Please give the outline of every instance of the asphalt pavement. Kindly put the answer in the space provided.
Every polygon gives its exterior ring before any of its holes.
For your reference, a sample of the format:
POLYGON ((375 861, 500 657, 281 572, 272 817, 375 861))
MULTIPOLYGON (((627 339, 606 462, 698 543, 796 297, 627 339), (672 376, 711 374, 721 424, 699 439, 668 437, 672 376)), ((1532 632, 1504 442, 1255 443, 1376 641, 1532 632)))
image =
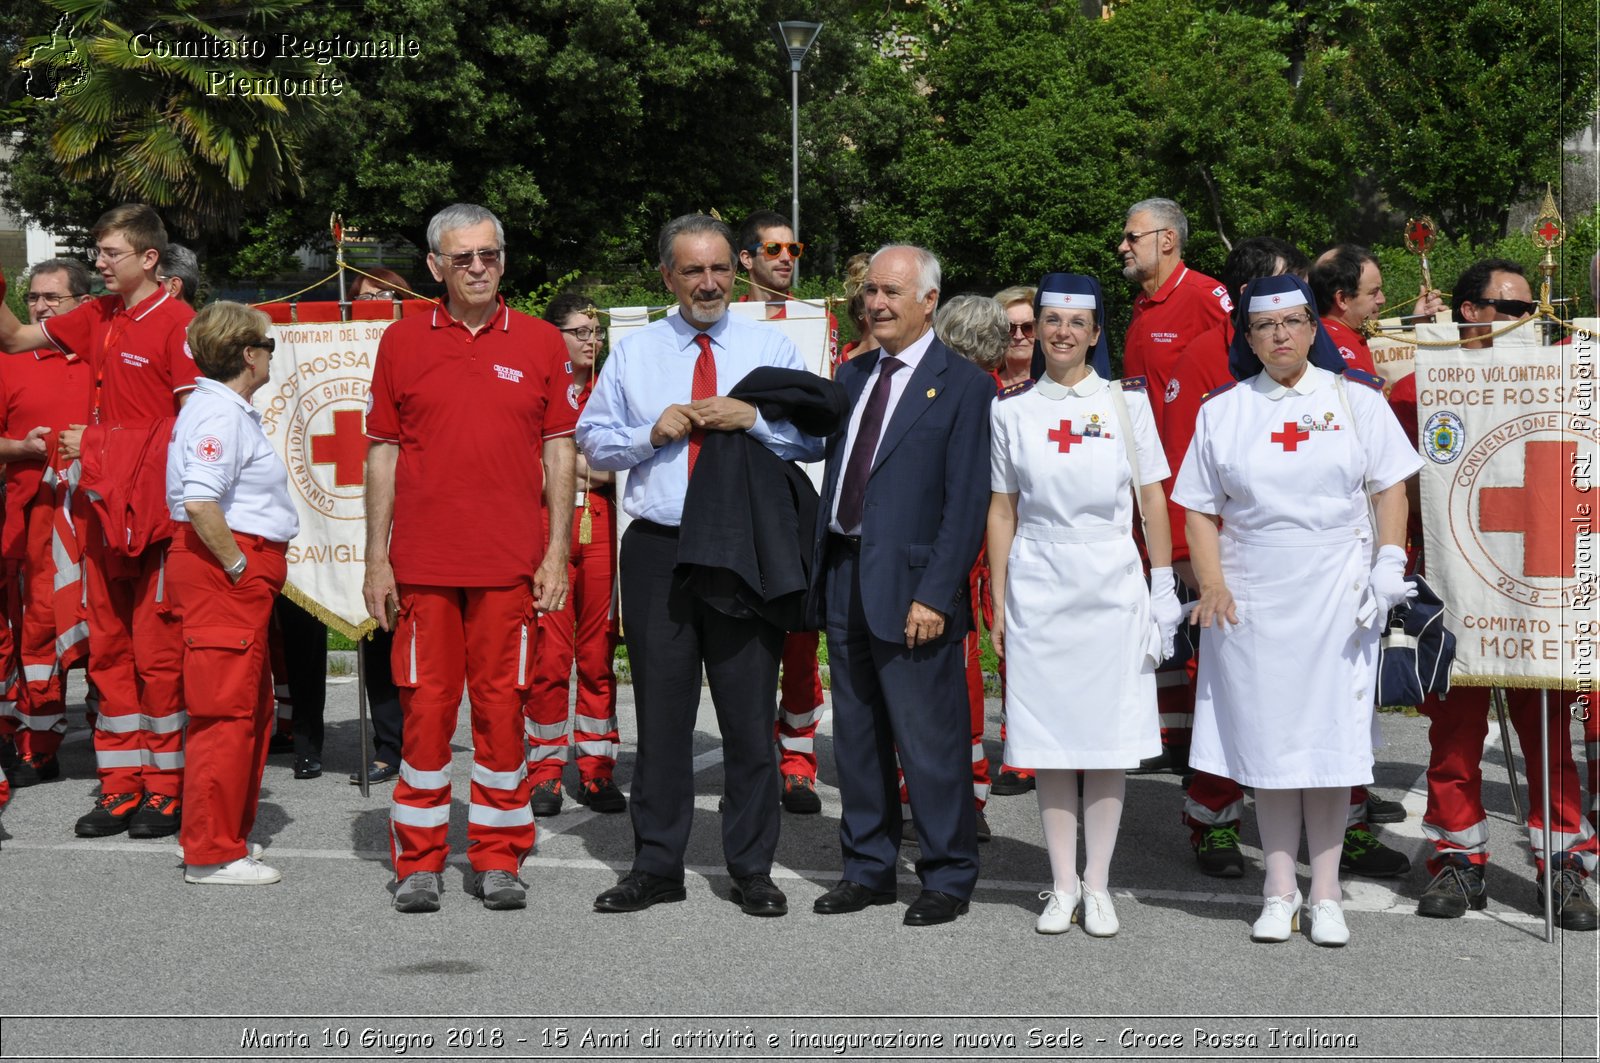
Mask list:
MULTIPOLYGON (((1300 935, 1279 946, 1249 941, 1263 879, 1252 815, 1246 812, 1246 877, 1221 881, 1199 874, 1179 820, 1182 792, 1175 776, 1131 777, 1111 885, 1123 929, 1111 940, 1033 932, 1049 872, 1033 794, 991 799, 981 882, 969 914, 948 926, 910 929, 899 921, 917 886, 909 858, 901 870, 900 904, 832 918, 813 915, 810 903, 838 879, 838 810, 828 715, 817 734, 823 813, 785 816, 774 877, 791 899, 786 918, 751 919, 730 902, 719 837, 720 752, 709 698, 703 699, 696 742, 697 816, 689 850, 688 901, 633 914, 596 914, 590 904, 632 860, 628 815, 596 815, 568 798, 560 815, 540 820, 538 851, 525 866, 529 908, 490 913, 465 892, 465 859, 452 856, 441 913, 402 916, 391 909, 386 827, 391 786, 364 798, 345 778, 359 763, 354 683, 330 678, 323 777, 295 781, 289 755, 270 758, 255 836, 283 882, 256 888, 185 886, 174 840, 74 839, 71 824, 94 800, 93 757, 75 681, 62 780, 19 791, 1 819, 0 1059, 1081 1059, 1596 1059, 1600 934, 1561 933, 1546 943, 1523 829, 1513 821, 1505 765, 1496 743, 1484 755, 1491 838, 1488 910, 1449 922, 1415 917, 1415 898, 1428 881, 1421 860, 1426 720, 1384 715, 1376 790, 1407 805, 1408 820, 1378 830, 1415 863, 1408 877, 1381 881, 1345 878, 1350 946, 1322 950, 1300 935)), ((463 850, 471 747, 464 714, 455 741, 451 848, 463 850)), ((632 688, 620 688, 623 752, 616 781, 627 791, 634 752, 632 688)), ((998 702, 990 700, 989 759, 998 763, 998 702)))

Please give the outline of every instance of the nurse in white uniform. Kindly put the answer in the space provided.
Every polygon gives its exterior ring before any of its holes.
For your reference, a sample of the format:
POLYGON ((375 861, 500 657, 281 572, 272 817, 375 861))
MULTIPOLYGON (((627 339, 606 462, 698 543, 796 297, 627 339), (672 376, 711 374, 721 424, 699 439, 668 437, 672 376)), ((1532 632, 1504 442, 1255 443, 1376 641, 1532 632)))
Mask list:
POLYGON ((1382 397, 1381 380, 1359 371, 1329 372, 1343 364, 1317 319, 1309 289, 1297 276, 1283 275, 1252 281, 1241 299, 1230 363, 1237 381, 1207 396, 1172 495, 1187 511, 1187 533, 1201 594, 1196 613, 1202 632, 1191 765, 1253 787, 1266 866, 1265 905, 1251 932, 1255 941, 1284 942, 1297 927, 1302 902, 1295 867, 1303 823, 1311 865, 1310 936, 1320 946, 1347 943, 1338 875, 1350 785, 1372 783, 1377 645, 1386 611, 1416 591, 1404 578, 1405 480, 1419 469, 1420 459, 1382 397))
POLYGON ((987 541, 995 601, 994 647, 1006 659, 1008 725, 1004 763, 1033 770, 1054 883, 1035 928, 1041 933, 1063 933, 1076 919, 1081 901, 1083 929, 1095 937, 1115 934, 1119 926, 1108 890, 1109 867, 1121 819, 1126 769, 1161 751, 1153 667, 1169 651, 1181 614, 1170 564, 1171 543, 1162 481, 1169 473, 1141 380, 1111 382, 1090 368, 1090 358, 1103 365, 1103 298, 1093 278, 1056 273, 1040 280, 1035 314, 1045 370, 1033 390, 996 402, 992 409, 991 488, 987 541), (1138 491, 1153 576, 1147 588, 1132 533, 1138 491), (1077 868, 1078 773, 1082 774, 1086 866, 1080 883, 1077 868))

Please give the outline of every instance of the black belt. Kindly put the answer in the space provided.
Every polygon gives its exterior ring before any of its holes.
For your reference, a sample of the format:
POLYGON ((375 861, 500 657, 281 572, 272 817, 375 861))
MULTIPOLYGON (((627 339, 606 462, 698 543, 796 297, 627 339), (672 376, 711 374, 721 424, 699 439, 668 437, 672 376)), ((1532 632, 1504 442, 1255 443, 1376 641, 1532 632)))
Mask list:
POLYGON ((678 538, 680 534, 680 528, 676 526, 670 526, 647 520, 636 518, 631 521, 629 525, 630 530, 637 529, 642 533, 663 537, 678 538))
POLYGON ((836 548, 854 554, 859 554, 861 549, 861 535, 848 535, 830 532, 830 543, 836 548))

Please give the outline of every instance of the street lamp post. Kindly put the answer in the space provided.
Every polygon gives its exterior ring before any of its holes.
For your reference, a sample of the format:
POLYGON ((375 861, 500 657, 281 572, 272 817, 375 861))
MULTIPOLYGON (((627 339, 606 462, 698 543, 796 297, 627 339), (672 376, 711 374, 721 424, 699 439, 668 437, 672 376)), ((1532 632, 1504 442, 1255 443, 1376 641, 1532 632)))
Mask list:
MULTIPOLYGON (((790 220, 797 241, 800 237, 799 200, 798 120, 799 110, 799 74, 803 61, 821 30, 823 23, 798 21, 785 21, 775 24, 774 31, 780 50, 789 63, 792 82, 792 156, 791 160, 792 198, 790 220)), ((795 262, 796 276, 799 262, 795 262)))

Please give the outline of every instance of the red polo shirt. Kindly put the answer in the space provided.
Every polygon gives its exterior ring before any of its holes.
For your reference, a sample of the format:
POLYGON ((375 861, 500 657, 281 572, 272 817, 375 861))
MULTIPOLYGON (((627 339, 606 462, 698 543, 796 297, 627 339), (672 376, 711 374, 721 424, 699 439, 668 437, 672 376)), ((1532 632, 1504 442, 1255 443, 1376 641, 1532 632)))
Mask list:
POLYGON ((175 415, 179 409, 175 396, 193 389, 197 371, 186 345, 186 331, 195 311, 182 301, 159 289, 130 310, 118 294, 87 300, 68 313, 40 321, 40 327, 54 346, 85 359, 100 378, 99 423, 135 424, 175 415))
POLYGON ((1377 375, 1374 360, 1366 340, 1359 332, 1334 317, 1323 317, 1322 323, 1347 366, 1359 369, 1373 375, 1377 375))
MULTIPOLYGON (((0 437, 22 440, 35 426, 48 426, 54 434, 74 423, 87 423, 94 379, 88 362, 50 347, 14 356, 0 362, 0 437)), ((45 465, 45 460, 15 460, 5 465, 6 492, 4 529, 0 534, 0 556, 15 560, 24 557, 26 541, 26 510, 38 492, 45 465)), ((55 436, 47 438, 53 452, 55 436)))
MULTIPOLYGON (((1159 352, 1175 358, 1196 337, 1228 320, 1233 305, 1225 287, 1214 279, 1189 269, 1182 262, 1152 296, 1141 291, 1135 299, 1132 319, 1127 332, 1124 348, 1124 376, 1148 376, 1151 364, 1159 352)), ((1164 395, 1152 386, 1148 392, 1158 431, 1162 423, 1161 412, 1164 395)))
POLYGON ((502 298, 493 321, 474 335, 442 307, 392 324, 380 341, 367 410, 367 435, 371 440, 399 445, 390 558, 398 582, 434 586, 509 586, 532 577, 545 551, 541 520, 543 441, 574 434, 578 411, 565 344, 555 326, 509 309, 502 298))
POLYGON ((1197 336, 1181 349, 1164 345, 1153 352, 1147 367, 1147 389, 1155 408, 1156 396, 1160 399, 1160 412, 1156 414, 1156 427, 1172 474, 1163 483, 1168 502, 1174 560, 1188 560, 1184 510, 1171 501, 1172 490, 1193 436, 1202 400, 1207 393, 1233 380, 1229 367, 1229 346, 1232 335, 1231 319, 1224 318, 1222 322, 1197 336))

